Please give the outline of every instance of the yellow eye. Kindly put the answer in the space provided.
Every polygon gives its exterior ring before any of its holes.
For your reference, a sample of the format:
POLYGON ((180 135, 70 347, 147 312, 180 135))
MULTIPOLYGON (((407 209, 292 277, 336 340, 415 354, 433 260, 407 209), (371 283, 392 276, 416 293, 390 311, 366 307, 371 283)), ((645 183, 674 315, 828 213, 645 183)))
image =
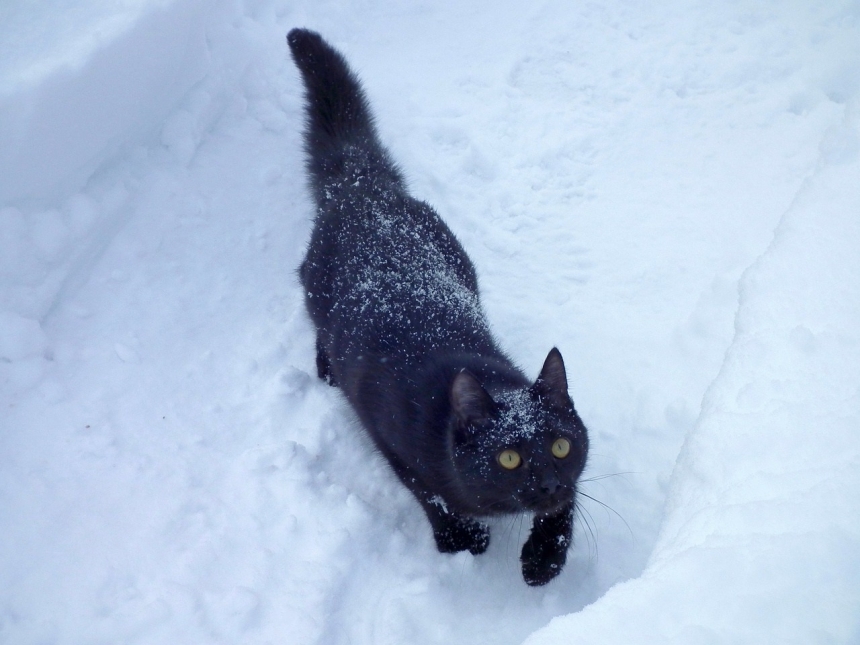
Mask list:
POLYGON ((552 448, 552 454, 557 458, 561 459, 567 457, 570 452, 570 443, 567 439, 563 438, 559 438, 553 443, 552 448))
POLYGON ((512 470, 518 467, 521 462, 521 457, 517 452, 511 449, 508 449, 501 452, 498 456, 499 463, 504 469, 512 470))

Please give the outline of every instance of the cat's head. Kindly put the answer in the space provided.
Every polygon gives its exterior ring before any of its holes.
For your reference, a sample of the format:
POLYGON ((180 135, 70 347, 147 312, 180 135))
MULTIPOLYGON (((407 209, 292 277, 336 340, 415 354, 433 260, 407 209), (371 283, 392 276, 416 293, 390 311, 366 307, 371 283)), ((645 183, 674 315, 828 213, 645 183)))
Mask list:
POLYGON ((487 391, 477 377, 464 369, 453 378, 449 392, 453 421, 451 451, 461 491, 482 512, 489 514, 531 511, 541 514, 551 514, 574 500, 577 481, 585 466, 588 450, 587 432, 568 394, 565 367, 560 353, 554 348, 549 354, 535 383, 530 386, 487 391))

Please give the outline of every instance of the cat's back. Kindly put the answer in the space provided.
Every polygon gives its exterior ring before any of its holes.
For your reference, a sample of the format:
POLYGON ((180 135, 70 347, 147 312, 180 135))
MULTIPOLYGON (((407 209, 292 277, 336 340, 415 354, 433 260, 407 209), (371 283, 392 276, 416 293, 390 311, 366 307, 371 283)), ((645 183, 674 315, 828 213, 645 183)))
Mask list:
POLYGON ((389 182, 387 176, 365 172, 355 181, 347 181, 332 196, 319 223, 333 242, 323 263, 328 264, 335 312, 352 321, 351 336, 375 341, 378 352, 398 354, 421 353, 445 348, 463 349, 489 334, 481 308, 475 269, 451 231, 430 207, 389 182))

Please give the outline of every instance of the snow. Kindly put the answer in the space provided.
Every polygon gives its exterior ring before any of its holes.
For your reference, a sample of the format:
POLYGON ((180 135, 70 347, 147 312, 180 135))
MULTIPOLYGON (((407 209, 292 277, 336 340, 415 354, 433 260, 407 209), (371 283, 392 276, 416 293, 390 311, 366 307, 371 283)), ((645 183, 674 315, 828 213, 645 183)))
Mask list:
POLYGON ((518 3, 400 3, 389 0, 68 2, 12 0, 0 6, 0 642, 288 643, 850 643, 860 641, 860 82, 860 9, 856 2, 804 3, 518 3), (384 139, 418 197, 435 206, 462 241, 478 270, 487 317, 503 347, 533 377, 552 345, 564 353, 573 398, 590 432, 592 454, 583 489, 588 494, 565 572, 544 589, 526 588, 516 560, 529 523, 522 518, 495 521, 487 554, 439 555, 421 510, 373 450, 340 395, 314 377, 313 335, 295 274, 309 233, 311 212, 302 169, 300 86, 283 38, 294 25, 318 29, 360 72, 384 139))

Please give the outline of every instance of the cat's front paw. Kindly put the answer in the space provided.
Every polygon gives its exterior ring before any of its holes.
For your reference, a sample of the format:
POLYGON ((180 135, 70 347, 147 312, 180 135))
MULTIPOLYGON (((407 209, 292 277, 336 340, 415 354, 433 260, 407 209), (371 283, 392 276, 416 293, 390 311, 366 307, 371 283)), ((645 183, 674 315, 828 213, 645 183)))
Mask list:
POLYGON ((469 518, 458 517, 437 530, 433 531, 438 550, 443 553, 454 553, 467 550, 475 556, 485 552, 489 544, 489 529, 483 524, 469 518))
POLYGON ((537 532, 533 532, 522 548, 521 558, 523 578, 529 586, 540 586, 546 584, 557 576, 562 570, 566 560, 569 543, 569 539, 563 535, 544 536, 537 532))

